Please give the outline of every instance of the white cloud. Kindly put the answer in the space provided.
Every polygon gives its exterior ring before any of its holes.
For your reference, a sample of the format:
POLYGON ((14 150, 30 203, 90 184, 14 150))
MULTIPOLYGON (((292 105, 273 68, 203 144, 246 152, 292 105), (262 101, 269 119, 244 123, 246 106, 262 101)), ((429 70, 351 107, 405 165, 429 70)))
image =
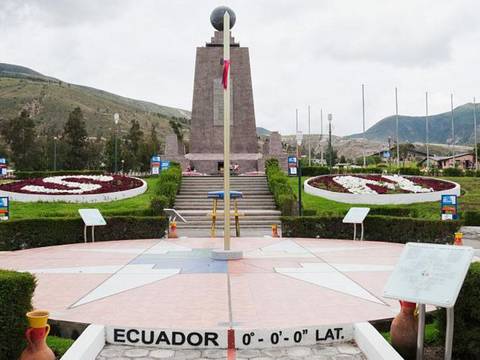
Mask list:
MULTIPOLYGON (((454 91, 456 104, 468 102, 477 92, 478 74, 477 70, 479 27, 474 15, 480 10, 480 4, 473 0, 415 0, 393 1, 388 0, 260 1, 233 0, 225 2, 238 14, 233 36, 243 45, 250 48, 257 125, 287 133, 294 130, 295 108, 299 108, 302 127, 306 130, 306 106, 312 104, 312 130, 319 133, 320 108, 333 113, 335 132, 341 135, 361 131, 361 84, 366 83, 367 124, 371 124, 394 112, 394 87, 399 86, 400 113, 424 114, 424 90, 431 91, 431 113, 449 110, 449 92, 454 91)), ((195 48, 204 45, 214 31, 208 22, 211 9, 220 4, 216 1, 118 0, 3 0, 0 10, 0 61, 19 64, 67 81, 96 87, 127 96, 190 109, 192 97, 195 48)))

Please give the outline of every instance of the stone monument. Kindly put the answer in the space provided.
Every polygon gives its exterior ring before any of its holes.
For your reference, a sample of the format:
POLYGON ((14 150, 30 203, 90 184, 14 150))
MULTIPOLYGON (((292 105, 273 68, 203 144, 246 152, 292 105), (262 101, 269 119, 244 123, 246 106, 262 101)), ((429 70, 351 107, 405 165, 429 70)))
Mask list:
MULTIPOLYGON (((190 166, 199 172, 213 175, 223 172, 223 119, 223 89, 222 85, 223 67, 222 61, 223 55, 223 15, 227 10, 231 18, 231 29, 235 23, 235 15, 231 9, 220 7, 215 9, 211 16, 211 22, 215 30, 214 35, 205 46, 196 48, 196 57, 192 109, 190 144, 190 152, 185 155, 180 153, 174 154, 170 151, 164 155, 168 158, 181 163, 183 168, 190 166)), ((231 109, 230 114, 231 164, 238 164, 241 173, 256 171, 264 171, 264 155, 259 150, 256 129, 249 51, 248 47, 243 47, 231 36, 230 47, 230 73, 231 109)), ((277 144, 274 152, 279 152, 277 144)), ((275 157, 281 154, 271 154, 275 157)), ((172 146, 169 150, 176 147, 172 146)))

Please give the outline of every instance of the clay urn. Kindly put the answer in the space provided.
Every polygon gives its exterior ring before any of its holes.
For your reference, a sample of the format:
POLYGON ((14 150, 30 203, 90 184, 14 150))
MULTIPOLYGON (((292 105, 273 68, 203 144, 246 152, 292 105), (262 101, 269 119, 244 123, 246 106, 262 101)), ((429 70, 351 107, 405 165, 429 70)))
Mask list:
POLYGON ((29 323, 29 327, 26 332, 25 336, 27 340, 28 346, 22 353, 19 360, 55 360, 56 358, 52 350, 46 345, 46 338, 50 330, 50 327, 47 322, 49 316, 49 312, 44 310, 36 310, 26 314, 29 323))
POLYGON ((405 301, 400 301, 401 308, 399 314, 392 320, 390 331, 392 345, 401 356, 406 360, 415 360, 416 356, 416 349, 418 326, 418 320, 415 313, 416 305, 417 304, 405 301))

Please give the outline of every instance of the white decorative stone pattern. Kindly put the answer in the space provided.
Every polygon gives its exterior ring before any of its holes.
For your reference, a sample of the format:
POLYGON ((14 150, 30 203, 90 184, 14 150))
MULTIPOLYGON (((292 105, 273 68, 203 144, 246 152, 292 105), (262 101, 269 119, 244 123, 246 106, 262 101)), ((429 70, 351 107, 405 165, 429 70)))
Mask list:
POLYGON ((369 204, 376 205, 399 204, 407 204, 429 202, 440 201, 443 194, 455 195, 460 196, 460 184, 442 179, 442 181, 448 182, 455 185, 455 187, 451 189, 441 191, 410 193, 391 194, 353 193, 343 193, 330 191, 318 188, 308 184, 308 182, 314 178, 309 178, 304 183, 304 191, 308 194, 325 198, 331 200, 343 203, 356 204, 369 204))
POLYGON ((141 179, 137 179, 142 181, 142 186, 132 189, 108 193, 96 194, 71 194, 67 195, 43 194, 31 194, 3 191, 0 190, 0 197, 9 197, 10 201, 27 202, 58 202, 81 203, 90 203, 109 202, 134 197, 144 193, 147 189, 147 183, 141 179))

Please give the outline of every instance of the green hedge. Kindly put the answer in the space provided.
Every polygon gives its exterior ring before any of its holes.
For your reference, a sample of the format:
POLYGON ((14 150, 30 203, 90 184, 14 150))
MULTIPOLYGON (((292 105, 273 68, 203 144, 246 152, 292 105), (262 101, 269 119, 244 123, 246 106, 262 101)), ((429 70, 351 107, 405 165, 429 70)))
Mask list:
POLYGON ((182 176, 181 168, 178 166, 172 166, 167 170, 161 171, 155 192, 156 196, 162 196, 166 197, 168 201, 167 204, 168 207, 173 207, 175 202, 176 196, 179 190, 181 184, 182 176))
POLYGON ((24 339, 24 335, 28 325, 26 318, 26 313, 32 310, 31 300, 36 286, 36 281, 34 276, 27 272, 19 272, 4 270, 0 270, 0 359, 18 359, 26 344, 24 339))
MULTIPOLYGON (((83 242, 83 221, 79 218, 39 218, 35 219, 28 219, 16 220, 0 223, 0 251, 4 251, 74 243, 83 242)), ((107 226, 100 226, 95 228, 95 238, 99 241, 133 239, 156 238, 163 237, 167 228, 167 219, 163 217, 106 217, 107 226)), ((87 235, 90 241, 90 228, 87 235)))
POLYGON ((102 170, 60 170, 58 171, 15 171, 14 175, 16 179, 23 179, 40 178, 52 176, 78 175, 101 175, 106 173, 102 170))
POLYGON ((404 217, 414 217, 412 218, 418 217, 418 210, 414 208, 402 207, 379 207, 375 208, 371 208, 369 215, 381 215, 385 216, 404 217))
POLYGON ((453 177, 464 176, 464 172, 462 169, 458 168, 445 168, 447 169, 443 169, 442 174, 443 172, 443 176, 448 176, 453 177))
MULTIPOLYGON (((460 292, 454 308, 454 326, 453 355, 453 359, 472 360, 480 358, 480 309, 478 302, 480 295, 480 263, 476 262, 471 264, 465 280, 460 292)), ((439 328, 442 338, 445 339, 446 319, 446 313, 443 308, 436 316, 439 324, 439 328)))
POLYGON ((468 210, 464 212, 464 222, 466 226, 480 226, 480 212, 478 211, 474 211, 468 210))
POLYGON ((296 214, 297 204, 296 197, 288 181, 288 176, 281 170, 277 159, 267 159, 265 166, 266 166, 265 171, 269 188, 273 195, 277 206, 283 214, 288 216, 296 214))
MULTIPOLYGON (((454 233, 460 228, 460 222, 451 221, 447 222, 409 218, 380 216, 373 215, 366 218, 365 223, 365 240, 394 242, 398 243, 415 242, 447 243, 452 242, 454 233)), ((337 216, 325 217, 327 216, 317 216, 315 217, 282 217, 282 233, 284 237, 293 237, 347 239, 353 239, 353 224, 342 224, 343 217, 337 216)), ((360 234, 357 226, 357 235, 360 234)))
POLYGON ((302 170, 301 168, 302 176, 309 176, 307 177, 313 176, 317 176, 330 174, 330 170, 328 167, 320 166, 303 166, 303 163, 302 166, 302 170))

